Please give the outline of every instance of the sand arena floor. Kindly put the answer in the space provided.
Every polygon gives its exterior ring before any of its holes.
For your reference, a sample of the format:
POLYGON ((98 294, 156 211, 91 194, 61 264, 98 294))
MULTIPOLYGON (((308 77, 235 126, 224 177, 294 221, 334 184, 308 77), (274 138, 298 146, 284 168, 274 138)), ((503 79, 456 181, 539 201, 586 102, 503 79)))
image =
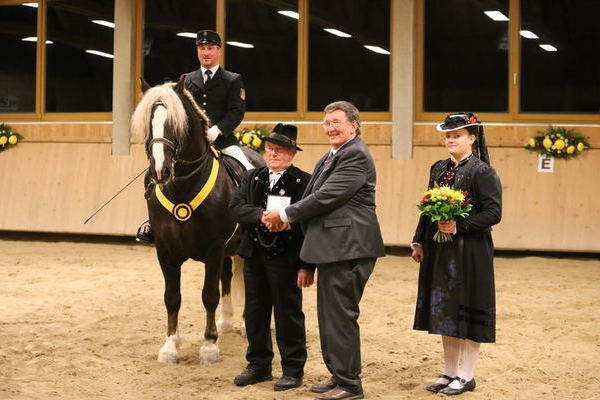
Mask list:
MULTIPOLYGON (((244 368, 245 339, 239 335, 239 317, 236 330, 220 337, 221 362, 207 366, 198 364, 198 353, 205 317, 200 297, 203 268, 200 263, 187 262, 183 274, 183 306, 180 313, 181 363, 167 366, 156 361, 157 352, 164 339, 166 315, 162 301, 163 279, 152 248, 126 243, 97 243, 0 240, 0 399, 302 399, 314 398, 308 390, 310 383, 328 377, 319 352, 314 286, 305 291, 305 307, 309 352, 304 387, 286 392, 272 392, 272 382, 244 388, 235 387, 230 381, 244 368)), ((496 259, 498 318, 498 344, 483 345, 477 373, 478 388, 461 396, 466 399, 600 399, 600 261, 596 259, 512 257, 496 259)), ((368 399, 431 399, 439 397, 422 389, 441 369, 441 348, 439 337, 411 330, 417 278, 417 265, 404 256, 389 256, 380 260, 366 290, 361 307, 364 388, 368 399)), ((274 376, 281 374, 277 358, 274 364, 274 376)))

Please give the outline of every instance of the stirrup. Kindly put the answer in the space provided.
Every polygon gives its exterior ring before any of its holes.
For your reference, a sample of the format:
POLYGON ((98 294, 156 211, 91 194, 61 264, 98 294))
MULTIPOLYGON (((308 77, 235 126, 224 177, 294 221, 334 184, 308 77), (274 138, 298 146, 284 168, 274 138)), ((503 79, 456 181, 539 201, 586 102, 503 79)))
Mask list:
POLYGON ((138 229, 136 235, 136 241, 138 242, 142 242, 150 244, 154 244, 154 235, 151 229, 150 225, 149 220, 147 220, 142 223, 138 229))

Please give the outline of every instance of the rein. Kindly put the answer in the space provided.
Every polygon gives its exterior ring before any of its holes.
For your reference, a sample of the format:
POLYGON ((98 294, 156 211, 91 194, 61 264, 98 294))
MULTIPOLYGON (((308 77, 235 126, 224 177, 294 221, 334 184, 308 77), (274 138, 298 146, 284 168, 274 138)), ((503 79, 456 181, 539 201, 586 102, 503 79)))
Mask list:
POLYGON ((169 200, 160 187, 160 185, 155 185, 154 193, 160 204, 180 222, 184 222, 190 219, 193 213, 204 201, 212 191, 215 185, 218 175, 220 164, 220 152, 212 144, 207 151, 199 157, 193 160, 187 160, 179 159, 180 147, 173 141, 166 138, 161 137, 157 138, 153 138, 147 142, 146 149, 147 157, 151 159, 151 149, 153 144, 157 143, 161 143, 175 153, 171 163, 172 167, 172 178, 173 182, 182 182, 188 180, 200 171, 205 164, 204 162, 207 158, 212 157, 212 162, 211 171, 207 180, 195 197, 188 203, 183 202, 175 204, 169 200), (178 164, 192 166, 198 164, 191 172, 183 176, 175 176, 175 168, 178 164))

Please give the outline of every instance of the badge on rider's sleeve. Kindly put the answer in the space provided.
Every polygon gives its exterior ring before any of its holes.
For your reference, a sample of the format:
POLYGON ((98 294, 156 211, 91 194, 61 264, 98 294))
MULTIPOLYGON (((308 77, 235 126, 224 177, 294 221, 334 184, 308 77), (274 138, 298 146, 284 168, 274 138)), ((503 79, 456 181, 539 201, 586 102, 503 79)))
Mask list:
POLYGON ((240 98, 245 101, 245 96, 246 98, 245 91, 242 87, 240 90, 240 98))

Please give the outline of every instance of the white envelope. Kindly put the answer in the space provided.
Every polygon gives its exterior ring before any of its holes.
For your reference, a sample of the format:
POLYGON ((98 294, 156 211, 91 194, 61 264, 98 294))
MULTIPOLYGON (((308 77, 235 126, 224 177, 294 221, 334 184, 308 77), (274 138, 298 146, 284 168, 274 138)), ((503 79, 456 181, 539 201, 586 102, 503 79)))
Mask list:
POLYGON ((289 196, 283 196, 269 195, 267 200, 266 211, 271 210, 284 208, 290 205, 291 203, 291 197, 289 196))

